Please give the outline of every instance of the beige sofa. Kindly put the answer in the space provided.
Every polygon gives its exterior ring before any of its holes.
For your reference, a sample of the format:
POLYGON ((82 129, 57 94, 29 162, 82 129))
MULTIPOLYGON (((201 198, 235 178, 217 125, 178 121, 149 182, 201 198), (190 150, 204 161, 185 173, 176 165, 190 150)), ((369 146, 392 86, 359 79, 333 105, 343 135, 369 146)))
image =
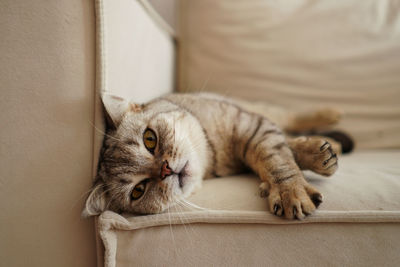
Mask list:
MULTIPOLYGON (((258 181, 252 174, 206 180, 202 189, 189 199, 196 207, 177 207, 169 213, 136 217, 105 212, 97 219, 99 250, 106 252, 100 258, 106 266, 205 266, 396 266, 400 260, 398 253, 400 233, 400 173, 399 158, 400 92, 399 61, 392 58, 400 54, 400 8, 394 1, 383 3, 356 0, 336 3, 329 1, 297 1, 291 4, 268 1, 243 2, 202 0, 203 1, 180 1, 178 49, 178 84, 181 91, 213 91, 254 101, 268 102, 296 110, 330 106, 340 107, 347 113, 339 127, 351 133, 356 138, 357 148, 353 154, 341 157, 339 171, 329 180, 307 172, 306 177, 323 192, 326 200, 315 214, 303 221, 286 221, 268 214, 266 201, 258 196, 258 181)), ((98 46, 100 62, 104 63, 100 76, 108 80, 108 84, 100 86, 100 92, 118 94, 137 102, 140 95, 131 91, 138 84, 123 77, 130 77, 131 71, 136 65, 137 52, 123 49, 122 41, 128 42, 127 47, 138 46, 137 39, 144 45, 149 44, 146 38, 132 30, 135 24, 148 26, 147 35, 164 40, 145 47, 158 54, 139 66, 143 70, 150 66, 161 66, 172 75, 171 62, 162 52, 172 53, 175 36, 158 19, 137 21, 145 12, 154 19, 154 14, 139 2, 102 0, 98 2, 97 10, 100 23, 98 46), (132 40, 114 36, 116 29, 121 33, 130 32, 132 40), (117 52, 124 54, 120 61, 115 60, 117 52)), ((151 72, 148 82, 157 83, 162 75, 151 72)), ((161 83, 158 88, 163 89, 171 83, 161 83)))
POLYGON ((189 265, 236 266, 396 266, 400 260, 398 252, 400 236, 400 138, 400 105, 399 47, 400 27, 398 1, 295 1, 289 5, 272 1, 181 1, 179 7, 179 36, 162 20, 146 1, 128 0, 109 0, 87 1, 30 2, 13 0, 0 2, 2 42, 0 46, 2 58, 1 138, 0 195, 2 205, 0 259, 3 266, 95 266, 97 257, 97 266, 185 266, 189 265), (267 212, 266 202, 258 196, 257 179, 251 175, 227 177, 205 181, 202 189, 189 199, 198 206, 187 209, 178 207, 170 213, 136 217, 105 212, 96 221, 79 219, 79 214, 95 171, 104 128, 100 97, 105 94, 115 94, 140 102, 174 90, 176 83, 181 91, 204 89, 251 100, 266 101, 296 109, 330 105, 340 106, 346 113, 341 127, 356 137, 357 148, 354 153, 341 159, 338 173, 328 179, 307 173, 308 179, 323 192, 325 201, 314 215, 303 221, 291 222, 274 217, 267 212))

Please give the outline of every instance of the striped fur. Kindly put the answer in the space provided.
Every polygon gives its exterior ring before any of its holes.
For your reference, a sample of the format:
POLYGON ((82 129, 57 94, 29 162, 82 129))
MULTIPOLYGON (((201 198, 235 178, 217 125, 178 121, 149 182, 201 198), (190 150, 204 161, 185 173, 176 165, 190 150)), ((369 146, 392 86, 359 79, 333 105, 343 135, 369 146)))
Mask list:
POLYGON ((152 101, 141 106, 135 105, 120 113, 122 117, 114 119, 116 126, 106 133, 101 154, 97 178, 91 193, 88 198, 83 214, 87 216, 95 215, 106 209, 115 211, 145 214, 161 212, 189 195, 200 186, 203 179, 235 174, 251 169, 261 178, 261 195, 267 197, 270 209, 274 214, 291 219, 296 218, 301 219, 305 216, 312 213, 322 200, 322 195, 305 181, 301 169, 308 169, 327 176, 333 174, 337 167, 337 154, 341 147, 334 140, 332 144, 321 137, 287 138, 282 130, 305 129, 299 121, 307 121, 308 128, 316 124, 332 124, 332 118, 339 114, 331 111, 331 116, 321 123, 321 116, 316 116, 316 123, 312 123, 314 115, 297 117, 278 115, 276 121, 283 129, 266 117, 274 118, 274 114, 269 111, 265 113, 249 108, 242 103, 213 94, 172 94, 152 101), (153 155, 143 145, 143 133, 148 127, 156 133, 158 143, 153 155), (145 194, 139 200, 132 200, 130 196, 135 185, 145 179, 147 183, 145 194), (173 174, 163 178, 159 171, 165 167, 167 161, 173 174))

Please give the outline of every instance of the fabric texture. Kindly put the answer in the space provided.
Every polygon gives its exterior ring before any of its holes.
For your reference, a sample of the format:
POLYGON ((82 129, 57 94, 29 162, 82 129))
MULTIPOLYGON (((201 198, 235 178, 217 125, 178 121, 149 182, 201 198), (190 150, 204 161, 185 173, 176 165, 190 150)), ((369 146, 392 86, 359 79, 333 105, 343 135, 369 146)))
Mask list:
POLYGON ((99 69, 98 78, 98 88, 101 94, 107 93, 123 97, 137 103, 141 103, 164 94, 171 92, 174 85, 175 53, 174 40, 174 32, 158 15, 145 0, 138 1, 124 0, 98 0, 96 5, 98 22, 98 65, 99 69))
POLYGON ((400 244, 400 172, 398 165, 400 151, 376 151, 355 153, 341 158, 339 171, 330 179, 306 172, 306 178, 324 194, 324 201, 316 213, 302 221, 285 220, 272 215, 267 210, 267 201, 259 197, 258 190, 259 180, 253 175, 243 175, 205 180, 202 189, 193 195, 189 201, 204 209, 200 210, 175 207, 168 213, 144 216, 123 216, 107 211, 98 218, 98 230, 106 248, 105 266, 129 266, 133 264, 150 266, 167 265, 179 266, 212 264, 226 266, 235 266, 247 263, 252 266, 263 265, 269 263, 278 266, 290 264, 296 266, 330 264, 335 265, 372 266, 376 265, 393 266, 400 260, 397 250, 400 244), (153 251, 157 251, 157 258, 153 251))
POLYGON ((0 120, 1 124, 0 137, 0 266, 30 266, 34 267, 53 266, 68 267, 73 266, 80 267, 95 266, 96 260, 93 220, 80 220, 80 214, 83 206, 85 193, 91 187, 92 179, 94 95, 95 85, 95 24, 94 3, 90 1, 70 0, 49 1, 1 0, 0 5, 0 120))
POLYGON ((210 91, 255 101, 264 101, 294 110, 304 110, 328 106, 341 108, 346 114, 339 127, 349 132, 355 137, 358 148, 400 148, 400 74, 400 2, 396 0, 345 0, 337 1, 323 0, 267 1, 263 0, 247 1, 212 0, 194 1, 182 0, 180 6, 179 71, 179 91, 210 91))
MULTIPOLYGON (((101 100, 105 94, 119 96, 136 103, 142 103, 159 96, 173 91, 175 71, 175 33, 152 8, 150 4, 145 0, 96 0, 96 62, 97 66, 96 73, 96 94, 95 127, 93 155, 99 155, 103 140, 105 125, 101 100)), ((105 248, 96 231, 97 260, 98 266, 102 266, 105 258, 111 252, 105 248)), ((97 172, 98 156, 93 156, 93 173, 97 172)), ((99 224, 96 219, 96 230, 99 224)))
POLYGON ((117 266, 270 266, 396 266, 399 259, 397 254, 399 226, 392 224, 346 224, 342 223, 332 224, 282 225, 254 224, 218 224, 202 223, 183 226, 170 226, 146 228, 136 231, 115 231, 117 238, 117 245, 121 248, 117 252, 117 266))

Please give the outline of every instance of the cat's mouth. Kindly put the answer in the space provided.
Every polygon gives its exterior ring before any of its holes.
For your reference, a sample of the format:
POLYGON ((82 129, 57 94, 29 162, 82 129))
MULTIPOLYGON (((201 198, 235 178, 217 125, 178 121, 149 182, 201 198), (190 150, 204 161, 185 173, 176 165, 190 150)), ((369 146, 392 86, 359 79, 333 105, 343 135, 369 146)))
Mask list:
POLYGON ((188 160, 178 174, 179 183, 179 187, 182 188, 185 184, 189 176, 188 169, 188 160))

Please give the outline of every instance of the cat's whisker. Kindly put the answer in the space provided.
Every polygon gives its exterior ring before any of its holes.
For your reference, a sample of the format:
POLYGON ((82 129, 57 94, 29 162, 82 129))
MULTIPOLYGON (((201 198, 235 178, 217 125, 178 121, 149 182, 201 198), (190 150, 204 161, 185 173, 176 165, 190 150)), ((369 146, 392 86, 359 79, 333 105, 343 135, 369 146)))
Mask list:
POLYGON ((130 201, 130 197, 131 199, 130 193, 132 190, 133 185, 128 185, 124 187, 124 191, 123 194, 125 197, 126 202, 129 203, 130 201))
MULTIPOLYGON (((93 189, 94 188, 90 188, 90 189, 86 191, 79 196, 77 201, 76 202, 79 202, 81 199, 85 197, 86 198, 93 189)), ((104 184, 100 185, 100 188, 104 188, 106 185, 107 184, 104 184)), ((77 203, 73 204, 75 205, 77 203)))
MULTIPOLYGON (((202 238, 201 237, 195 230, 193 226, 192 228, 190 221, 189 223, 189 219, 187 219, 186 212, 187 211, 183 212, 182 211, 182 216, 186 218, 188 226, 190 229, 193 235, 196 239, 198 238, 202 238)), ((181 200, 178 200, 178 202, 181 208, 182 207, 186 209, 188 209, 188 207, 183 204, 181 200)), ((189 209, 190 211, 190 208, 189 209)))
POLYGON ((106 133, 100 129, 95 126, 90 120, 89 123, 97 132, 98 132, 110 138, 119 142, 123 142, 123 141, 117 138, 106 133))
POLYGON ((171 220, 170 211, 169 207, 167 207, 167 211, 169 220, 170 231, 172 240, 173 241, 174 251, 175 256, 177 256, 177 252, 176 248, 177 248, 176 244, 175 239, 172 228, 172 224, 171 220))
MULTIPOLYGON (((81 194, 73 204, 68 210, 72 210, 82 199, 83 198, 87 198, 90 193, 92 190, 92 188, 90 188, 90 189, 81 194)), ((106 185, 107 184, 104 184, 100 185, 100 188, 104 188, 106 185)))
POLYGON ((174 144, 176 143, 176 121, 174 120, 173 132, 174 144))
POLYGON ((185 213, 182 209, 181 204, 178 200, 176 206, 178 210, 179 208, 178 217, 179 217, 182 224, 189 239, 191 245, 193 248, 193 241, 191 237, 193 236, 193 230, 190 226, 190 223, 186 222, 185 224, 184 218, 187 220, 185 217, 184 213, 185 213), (191 236, 187 229, 186 224, 190 227, 191 231, 192 231, 192 235, 191 236))
POLYGON ((181 205, 187 209, 192 210, 194 210, 192 208, 187 205, 185 205, 187 204, 181 201, 183 200, 180 199, 178 200, 177 200, 181 205))
POLYGON ((199 87, 201 88, 197 91, 200 92, 204 92, 206 88, 206 87, 208 84, 211 78, 211 76, 210 74, 206 80, 205 78, 205 82, 204 80, 202 87, 199 87))
MULTIPOLYGON (((119 192, 116 193, 112 196, 111 197, 106 206, 105 210, 106 210, 108 209, 110 204, 111 204, 113 200, 117 198, 119 196, 119 192)), ((111 188, 109 189, 104 192, 103 193, 103 194, 111 190, 111 188)))
MULTIPOLYGON (((119 142, 122 142, 123 144, 124 141, 120 139, 108 134, 97 127, 90 121, 89 120, 89 125, 90 123, 92 127, 98 132, 110 138, 119 142)), ((124 129, 129 131, 129 129, 125 128, 127 127, 121 124, 120 127, 124 129)), ((128 136, 123 135, 121 136, 126 138, 128 136)))
POLYGON ((209 209, 201 207, 195 204, 190 202, 185 199, 181 198, 180 200, 182 204, 186 205, 187 207, 194 208, 194 209, 206 211, 209 210, 209 209))

